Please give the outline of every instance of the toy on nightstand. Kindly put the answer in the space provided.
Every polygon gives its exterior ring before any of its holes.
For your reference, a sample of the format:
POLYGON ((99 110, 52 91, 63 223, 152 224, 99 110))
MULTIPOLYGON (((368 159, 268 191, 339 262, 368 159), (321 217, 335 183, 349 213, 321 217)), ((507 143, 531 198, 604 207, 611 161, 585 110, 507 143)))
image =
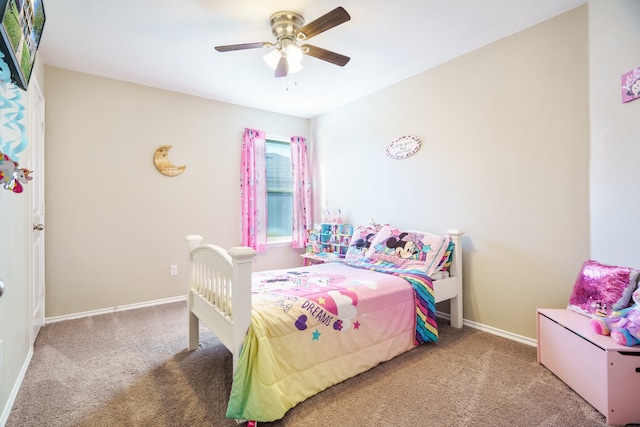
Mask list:
POLYGON ((618 311, 614 311, 609 317, 595 317, 591 320, 591 324, 596 333, 603 335, 610 335, 617 344, 628 346, 640 344, 640 287, 633 292, 632 297, 635 304, 632 306, 618 311))

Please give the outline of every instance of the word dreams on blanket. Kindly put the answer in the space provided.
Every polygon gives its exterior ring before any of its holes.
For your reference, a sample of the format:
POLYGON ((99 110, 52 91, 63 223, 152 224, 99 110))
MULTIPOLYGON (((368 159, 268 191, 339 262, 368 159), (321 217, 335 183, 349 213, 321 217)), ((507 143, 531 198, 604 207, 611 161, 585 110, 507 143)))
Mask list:
MULTIPOLYGON (((322 324, 326 326, 331 326, 334 317, 329 313, 324 310, 321 306, 319 306, 308 300, 307 300, 302 303, 302 308, 308 311, 312 317, 318 320, 322 324)), ((305 330, 307 327, 306 323, 307 319, 306 315, 301 315, 295 323, 296 327, 300 330, 305 330)), ((333 329, 334 329, 339 331, 343 329, 343 320, 337 319, 333 324, 333 329)))
MULTIPOLYGON (((360 321, 354 321, 358 314, 358 295, 356 289, 350 288, 337 287, 336 285, 344 281, 345 277, 339 275, 323 274, 314 274, 306 272, 282 272, 273 277, 269 277, 260 281, 269 291, 261 294, 264 300, 272 299, 272 306, 281 307, 284 313, 288 313, 295 307, 295 317, 291 319, 296 329, 300 331, 306 330, 313 319, 315 326, 323 325, 339 332, 351 328, 352 322, 355 330, 361 325, 360 321), (291 295, 292 290, 298 295, 291 295)), ((375 283, 360 280, 351 282, 350 285, 364 286, 370 289, 375 289, 375 283)), ((319 341, 320 332, 316 330, 312 336, 312 340, 319 341)))

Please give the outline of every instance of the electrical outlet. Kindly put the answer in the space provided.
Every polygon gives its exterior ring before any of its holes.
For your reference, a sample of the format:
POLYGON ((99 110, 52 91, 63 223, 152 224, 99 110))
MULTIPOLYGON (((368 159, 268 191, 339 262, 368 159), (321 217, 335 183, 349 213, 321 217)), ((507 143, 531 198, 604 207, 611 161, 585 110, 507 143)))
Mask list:
POLYGON ((178 266, 176 265, 171 265, 170 268, 170 275, 173 276, 177 276, 178 272, 178 266))

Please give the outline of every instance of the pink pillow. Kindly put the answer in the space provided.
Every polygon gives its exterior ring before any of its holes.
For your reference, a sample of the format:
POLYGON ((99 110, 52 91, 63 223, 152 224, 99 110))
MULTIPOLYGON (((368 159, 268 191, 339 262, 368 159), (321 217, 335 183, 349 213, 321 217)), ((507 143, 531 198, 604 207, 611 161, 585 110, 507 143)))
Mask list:
POLYGON ((631 296, 636 287, 639 273, 638 269, 601 264, 593 260, 587 260, 583 264, 572 291, 567 308, 583 314, 590 315, 596 305, 600 307, 604 306, 610 310, 619 310, 628 306, 631 300, 631 296))

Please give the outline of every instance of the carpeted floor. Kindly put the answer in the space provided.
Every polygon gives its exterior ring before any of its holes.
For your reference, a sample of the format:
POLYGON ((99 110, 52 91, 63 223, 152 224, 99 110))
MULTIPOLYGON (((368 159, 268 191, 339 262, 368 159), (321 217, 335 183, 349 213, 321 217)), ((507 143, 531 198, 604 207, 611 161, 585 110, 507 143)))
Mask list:
MULTIPOLYGON (((201 330, 201 348, 193 352, 187 351, 187 320, 186 303, 173 303, 159 306, 49 324, 42 329, 36 342, 33 358, 8 420, 7 427, 44 426, 235 426, 237 422, 224 418, 231 385, 231 355, 208 330, 201 330)), ((290 410, 282 420, 260 426, 580 426, 606 426, 604 417, 545 368, 536 364, 536 348, 466 327, 456 330, 441 322, 439 342, 424 345, 318 394, 290 410)))

